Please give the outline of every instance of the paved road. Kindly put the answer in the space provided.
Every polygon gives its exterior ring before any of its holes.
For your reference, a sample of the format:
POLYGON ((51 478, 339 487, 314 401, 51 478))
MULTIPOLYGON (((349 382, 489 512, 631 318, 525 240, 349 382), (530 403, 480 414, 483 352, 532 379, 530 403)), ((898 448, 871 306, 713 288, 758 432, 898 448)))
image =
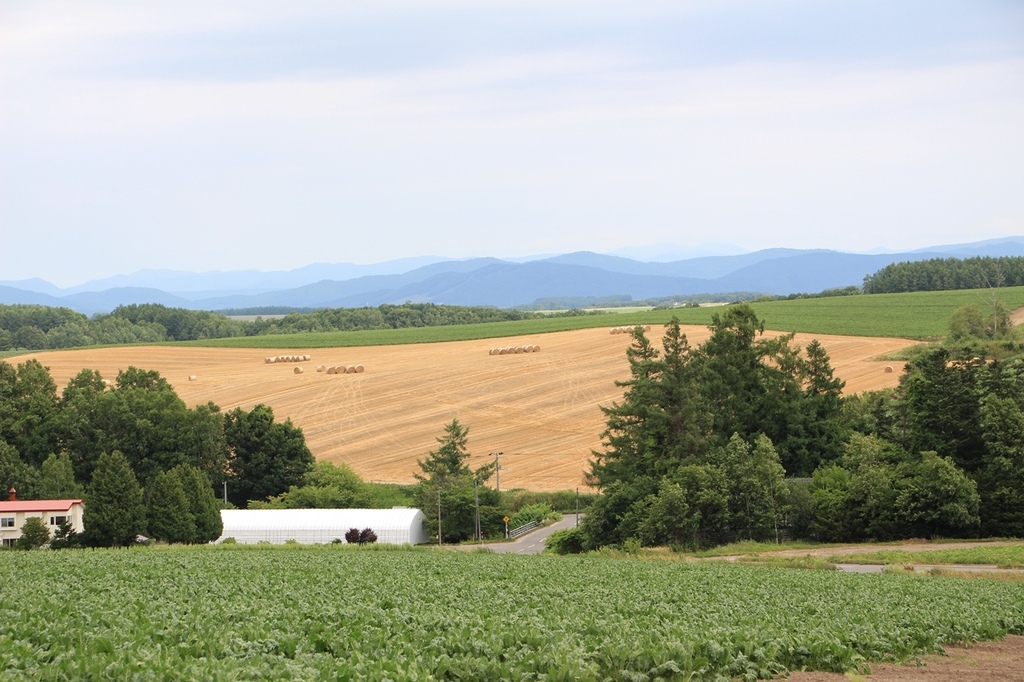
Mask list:
POLYGON ((460 549, 469 550, 479 547, 487 548, 497 553, 536 554, 544 551, 546 538, 557 530, 575 527, 577 518, 575 514, 563 515, 562 519, 548 526, 537 528, 512 541, 500 543, 487 543, 480 545, 465 544, 459 546, 460 549))

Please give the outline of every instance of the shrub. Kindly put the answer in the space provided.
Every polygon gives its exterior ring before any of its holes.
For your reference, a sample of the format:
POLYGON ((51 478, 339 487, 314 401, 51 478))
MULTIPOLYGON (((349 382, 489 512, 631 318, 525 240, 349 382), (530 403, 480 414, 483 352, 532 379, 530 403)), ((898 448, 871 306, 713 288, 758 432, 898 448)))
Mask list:
POLYGON ((540 503, 525 506, 511 516, 508 527, 514 529, 533 522, 542 522, 555 514, 549 504, 545 503, 540 503))
POLYGON ((25 521, 21 529, 22 536, 16 541, 16 548, 21 549, 29 550, 41 548, 48 543, 50 539, 50 534, 47 527, 39 517, 29 517, 25 521))
POLYGON ((549 536, 546 541, 546 546, 547 550, 559 555, 574 554, 578 554, 584 552, 583 536, 578 528, 571 528, 556 531, 549 536))

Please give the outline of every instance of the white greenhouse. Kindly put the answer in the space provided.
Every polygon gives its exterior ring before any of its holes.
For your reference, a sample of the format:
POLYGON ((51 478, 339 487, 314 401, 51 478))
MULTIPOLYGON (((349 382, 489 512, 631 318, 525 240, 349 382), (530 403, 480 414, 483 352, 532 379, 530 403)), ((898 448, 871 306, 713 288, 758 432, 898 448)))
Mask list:
POLYGON ((262 541, 274 544, 283 544, 290 540, 303 544, 327 544, 337 540, 344 541, 346 533, 351 529, 371 529, 377 535, 377 543, 420 545, 429 541, 424 526, 425 516, 421 510, 413 508, 394 508, 389 509, 287 509, 221 510, 223 531, 218 543, 230 537, 240 544, 254 544, 262 541))

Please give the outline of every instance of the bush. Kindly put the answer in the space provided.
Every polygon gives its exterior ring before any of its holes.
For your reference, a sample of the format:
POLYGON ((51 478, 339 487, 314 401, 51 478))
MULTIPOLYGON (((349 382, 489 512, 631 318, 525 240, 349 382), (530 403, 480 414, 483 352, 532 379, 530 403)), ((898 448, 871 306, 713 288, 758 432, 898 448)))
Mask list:
POLYGON ((524 506, 512 515, 508 525, 510 529, 518 528, 527 524, 535 522, 540 523, 553 516, 557 516, 548 503, 540 503, 524 506))
POLYGON ((574 554, 578 554, 584 552, 583 536, 579 528, 571 528, 556 531, 549 536, 546 541, 546 546, 547 550, 559 555, 574 554))
POLYGON ((28 550, 41 548, 49 542, 50 538, 49 530, 39 517, 29 517, 25 521, 21 529, 22 536, 16 541, 16 547, 20 549, 28 550))
POLYGON ((357 544, 361 545, 366 544, 371 544, 377 542, 378 537, 372 529, 366 528, 361 531, 356 528, 350 528, 345 535, 345 541, 350 544, 357 544))

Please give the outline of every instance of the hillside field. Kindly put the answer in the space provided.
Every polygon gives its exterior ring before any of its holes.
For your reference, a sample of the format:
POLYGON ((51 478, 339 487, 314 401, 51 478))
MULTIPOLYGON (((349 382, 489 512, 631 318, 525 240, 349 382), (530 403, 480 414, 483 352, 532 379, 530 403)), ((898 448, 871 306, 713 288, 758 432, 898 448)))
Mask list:
MULTIPOLYGON (((628 334, 610 334, 608 327, 480 340, 338 348, 220 348, 185 346, 132 346, 32 353, 6 359, 13 365, 33 357, 48 367, 60 390, 81 369, 96 369, 108 380, 130 366, 159 371, 189 406, 212 401, 226 411, 240 406, 248 410, 261 403, 271 406, 279 422, 288 418, 303 430, 308 445, 318 460, 347 463, 367 481, 412 483, 418 460, 437 447, 444 425, 456 417, 469 428, 470 466, 480 466, 494 451, 503 451, 500 481, 502 489, 563 490, 579 487, 592 450, 599 449, 605 420, 600 408, 620 399, 623 391, 614 384, 630 377, 625 352, 631 340, 628 334), (491 347, 539 344, 539 352, 510 355, 489 355, 491 347), (327 375, 315 371, 318 365, 364 365, 364 373, 327 375), (266 364, 266 356, 309 353, 309 362, 266 364)), ((801 347, 818 337, 830 355, 837 375, 847 382, 847 393, 896 386, 903 364, 878 358, 916 343, 907 339, 798 334, 794 342, 801 347)), ((691 345, 699 345, 711 334, 705 326, 684 327, 691 345)), ((648 335, 660 345, 663 327, 654 326, 648 335)))

